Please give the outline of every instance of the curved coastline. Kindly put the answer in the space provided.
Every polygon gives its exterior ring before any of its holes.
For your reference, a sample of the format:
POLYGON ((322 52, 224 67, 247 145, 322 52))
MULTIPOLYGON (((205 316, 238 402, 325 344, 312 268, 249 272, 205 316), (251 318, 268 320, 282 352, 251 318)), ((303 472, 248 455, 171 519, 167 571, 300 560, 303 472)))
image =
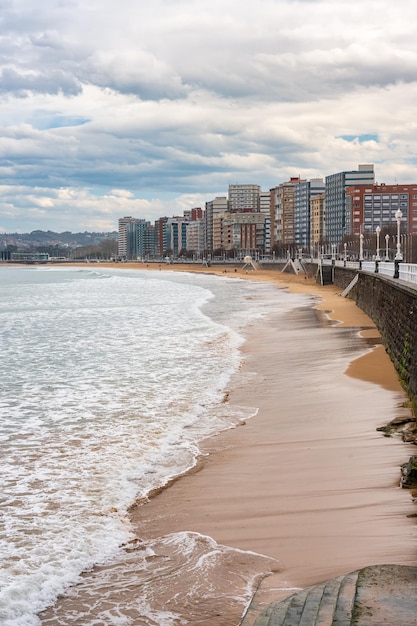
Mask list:
MULTIPOLYGON (((319 583, 333 576, 375 563, 415 564, 415 522, 406 516, 413 510, 409 493, 398 488, 399 466, 407 457, 407 445, 396 439, 387 441, 375 429, 402 409, 406 397, 394 368, 382 345, 375 325, 352 301, 340 298, 338 288, 318 286, 313 279, 267 270, 248 273, 237 272, 228 276, 268 282, 293 292, 313 295, 316 314, 301 309, 279 333, 273 316, 246 330, 246 342, 242 347, 245 363, 238 380, 227 395, 227 401, 237 405, 258 405, 258 414, 242 426, 225 432, 204 442, 201 461, 193 471, 180 477, 147 502, 130 510, 131 521, 140 542, 150 543, 187 533, 203 538, 213 538, 218 546, 235 548, 234 561, 242 551, 242 585, 246 588, 250 579, 259 583, 257 600, 265 603, 286 597, 296 589, 319 583), (292 361, 287 364, 293 345, 298 346, 292 361), (243 558, 253 554, 253 566, 243 558)), ((244 606, 243 601, 230 603, 230 610, 225 611, 226 597, 219 596, 217 603, 202 608, 198 623, 216 626, 239 624, 244 606)), ((184 266, 162 266, 162 271, 183 271, 224 275, 224 268, 184 266)), ((219 590, 230 575, 230 564, 224 554, 225 561, 217 571, 219 590)), ((158 266, 126 263, 116 268, 160 270, 158 266)))
MULTIPOLYGON (((260 494, 259 474, 252 483, 247 469, 260 463, 274 446, 264 440, 270 434, 267 414, 272 415, 271 398, 259 406, 258 416, 242 429, 225 433, 210 442, 203 469, 192 481, 186 479, 177 483, 178 491, 169 491, 162 495, 161 508, 170 508, 170 519, 178 515, 179 525, 202 530, 220 542, 256 551, 277 558, 279 572, 262 580, 261 587, 265 601, 285 597, 291 588, 308 586, 360 567, 383 562, 415 564, 415 523, 406 515, 414 510, 410 496, 398 489, 399 467, 413 447, 398 440, 387 442, 375 430, 386 419, 382 413, 387 403, 387 419, 405 411, 407 398, 394 367, 380 340, 380 336, 372 320, 351 301, 340 297, 340 289, 333 285, 323 287, 315 283, 314 279, 268 270, 236 274, 241 278, 268 282, 296 293, 310 294, 317 300, 313 307, 334 326, 363 337, 362 347, 348 359, 341 375, 353 379, 353 386, 346 395, 360 388, 371 394, 370 405, 349 430, 331 434, 327 445, 317 444, 332 458, 323 476, 309 469, 292 484, 290 479, 275 492, 272 484, 270 492, 260 494), (211 485, 223 485, 227 482, 224 501, 230 508, 234 490, 243 493, 248 508, 258 512, 246 514, 245 523, 254 525, 249 532, 236 530, 230 517, 225 519, 220 509, 218 497, 211 485), (362 437, 363 454, 353 476, 330 474, 340 452, 332 450, 334 437, 345 442, 344 454, 355 454, 355 448, 362 437), (305 508, 294 500, 295 492, 310 483, 318 493, 322 486, 314 482, 318 479, 324 482, 322 502, 310 503, 305 508), (191 515, 184 515, 177 505, 185 499, 196 503, 191 515), (293 502, 285 515, 273 502, 286 497, 293 502), (373 514, 381 524, 376 541, 372 536, 373 514), (312 521, 312 532, 305 537, 301 526, 312 521), (364 474, 369 471, 380 475, 369 480, 364 474), (361 423, 369 409, 370 424, 361 423), (286 517, 282 531, 273 529, 286 517), (329 533, 328 540, 322 536, 321 527, 329 533), (386 493, 379 499, 377 494, 385 489, 386 493), (265 517, 270 524, 265 532, 265 517), (229 482, 230 474, 238 478, 229 482), (298 516, 302 517, 302 522, 295 521, 298 516), (288 539, 292 531, 295 538, 288 539), (327 509, 321 516, 320 509, 327 509)), ((273 347, 274 327, 265 333, 264 353, 259 348, 259 330, 247 330, 247 341, 243 349, 247 360, 246 367, 257 370, 257 382, 252 386, 231 390, 230 401, 242 404, 265 393, 258 380, 263 376, 267 386, 269 376, 275 365, 269 360, 268 366, 262 366, 273 347)), ((299 440, 294 447, 307 447, 303 441, 307 429, 298 419, 288 436, 299 440)), ((160 506, 156 500, 139 512, 149 519, 160 514, 160 506)), ((221 268, 196 268, 188 266, 179 270, 224 274, 221 268)), ((316 424, 313 428, 316 443, 325 440, 328 433, 316 424)), ((238 504, 234 519, 242 519, 242 508, 238 504)), ((309 495, 307 490, 299 492, 301 501, 309 495)), ((143 530, 143 517, 135 520, 143 530)), ((178 267, 173 266, 165 271, 178 271, 178 267)), ((156 532, 163 532, 164 521, 156 532)), ((320 452, 314 458, 320 463, 320 452)), ((286 462, 291 464, 291 451, 286 462)), ((356 411, 353 402, 350 411, 356 411)))

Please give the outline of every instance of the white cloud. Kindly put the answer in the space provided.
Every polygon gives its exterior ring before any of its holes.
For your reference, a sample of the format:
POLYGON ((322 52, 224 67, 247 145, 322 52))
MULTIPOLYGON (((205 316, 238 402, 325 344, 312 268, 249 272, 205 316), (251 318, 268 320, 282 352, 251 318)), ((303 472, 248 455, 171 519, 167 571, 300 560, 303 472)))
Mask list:
POLYGON ((4 105, 0 112, 0 225, 5 230, 80 230, 115 229, 122 213, 154 219, 163 214, 173 214, 227 192, 229 182, 254 182, 266 189, 295 175, 311 178, 357 167, 357 163, 374 162, 378 180, 416 183, 417 130, 415 118, 417 70, 417 50, 412 19, 414 5, 405 0, 400 8, 385 0, 335 2, 328 0, 262 0, 257 4, 231 0, 121 0, 116 6, 112 0, 64 1, 46 0, 37 6, 27 0, 3 3, 0 19, 0 92, 4 105))

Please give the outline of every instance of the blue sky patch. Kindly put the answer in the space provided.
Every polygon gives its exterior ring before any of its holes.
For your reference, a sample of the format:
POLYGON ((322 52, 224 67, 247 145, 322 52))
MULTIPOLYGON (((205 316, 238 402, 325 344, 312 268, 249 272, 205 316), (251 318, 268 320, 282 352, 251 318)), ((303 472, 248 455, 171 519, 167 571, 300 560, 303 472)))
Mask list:
POLYGON ((378 135, 374 134, 364 134, 360 135, 342 135, 337 138, 342 138, 343 140, 352 142, 353 141, 358 140, 360 144, 361 143, 368 141, 373 141, 378 142, 378 135))
POLYGON ((54 128, 70 127, 74 127, 81 126, 89 122, 91 120, 89 118, 70 116, 55 115, 51 116, 45 116, 41 115, 41 116, 35 118, 32 124, 35 129, 42 130, 46 130, 54 128))

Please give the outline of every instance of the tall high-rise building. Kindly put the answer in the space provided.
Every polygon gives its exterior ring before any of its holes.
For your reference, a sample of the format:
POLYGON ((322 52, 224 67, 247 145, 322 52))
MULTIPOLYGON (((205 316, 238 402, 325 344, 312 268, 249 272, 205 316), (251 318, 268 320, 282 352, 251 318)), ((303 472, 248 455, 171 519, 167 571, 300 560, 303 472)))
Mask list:
POLYGON ((130 256, 131 252, 131 247, 130 242, 132 225, 136 224, 139 220, 130 216, 126 216, 118 220, 118 253, 119 257, 124 259, 129 258, 133 258, 130 256))
POLYGON ((203 254, 204 250, 205 242, 205 222, 201 219, 196 219, 198 220, 193 220, 188 223, 186 231, 186 247, 188 252, 192 253, 198 257, 203 254))
POLYGON ((226 197, 215 197, 212 201, 206 202, 205 209, 205 249, 208 253, 212 253, 214 249, 213 238, 213 220, 219 215, 228 211, 228 201, 226 197))
POLYGON ((155 221, 155 255, 161 257, 166 253, 164 252, 168 249, 167 236, 167 231, 165 226, 168 220, 168 217, 161 217, 155 221))
POLYGON ((156 233, 155 226, 147 222, 146 226, 143 232, 143 244, 141 256, 146 259, 147 258, 152 258, 155 256, 156 248, 156 233))
POLYGON ((234 212, 241 211, 247 209, 254 211, 259 211, 259 201, 261 190, 260 185, 246 184, 230 184, 228 189, 229 211, 234 212))
POLYGON ((373 185, 375 180, 374 168, 374 164, 363 164, 358 166, 358 170, 341 172, 326 176, 325 181, 326 205, 326 239, 328 243, 338 245, 341 241, 344 235, 350 234, 351 216, 347 214, 346 199, 346 191, 348 187, 362 185, 373 185))
POLYGON ((154 231, 152 231, 152 235, 148 234, 149 229, 152 229, 150 223, 144 219, 138 219, 135 221, 128 223, 126 232, 127 236, 127 249, 126 258, 134 260, 141 259, 146 255, 154 254, 149 248, 152 240, 154 245, 154 231))
POLYGON ((155 229, 149 222, 144 219, 134 218, 130 216, 119 219, 118 250, 118 254, 120 258, 134 260, 148 256, 153 256, 155 252, 155 229))
POLYGON ((326 197, 324 192, 313 196, 310 202, 310 252, 314 255, 319 253, 319 248, 324 243, 325 237, 325 209, 326 197))
POLYGON ((271 252, 271 193, 268 189, 268 191, 261 191, 260 196, 259 209, 260 213, 264 215, 265 219, 264 226, 264 252, 268 254, 271 252))
POLYGON ((277 245, 283 247, 295 247, 295 188, 302 183, 307 182, 297 177, 291 177, 289 181, 282 183, 271 190, 271 230, 273 234, 273 245, 277 245))
POLYGON ((311 200, 316 196, 324 193, 325 189, 325 184, 323 179, 318 178, 308 181, 302 182, 294 187, 294 240, 296 247, 304 250, 304 252, 309 252, 310 248, 310 227, 311 205, 311 200))
POLYGON ((189 222, 182 217, 175 217, 169 218, 166 223, 167 245, 167 251, 172 255, 176 256, 183 252, 187 249, 187 226, 189 222))

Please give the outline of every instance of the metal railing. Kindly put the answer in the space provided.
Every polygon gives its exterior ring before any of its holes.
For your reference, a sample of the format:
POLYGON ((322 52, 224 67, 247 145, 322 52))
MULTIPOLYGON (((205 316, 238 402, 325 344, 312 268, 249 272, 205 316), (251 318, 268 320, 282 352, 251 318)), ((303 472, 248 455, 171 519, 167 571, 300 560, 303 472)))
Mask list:
POLYGON ((398 279, 408 283, 412 286, 417 285, 417 264, 401 262, 398 263, 398 276, 395 276, 396 272, 396 263, 384 261, 349 261, 326 259, 322 259, 317 262, 321 262, 326 265, 330 265, 333 264, 338 267, 345 267, 348 269, 378 273, 385 276, 398 279))

